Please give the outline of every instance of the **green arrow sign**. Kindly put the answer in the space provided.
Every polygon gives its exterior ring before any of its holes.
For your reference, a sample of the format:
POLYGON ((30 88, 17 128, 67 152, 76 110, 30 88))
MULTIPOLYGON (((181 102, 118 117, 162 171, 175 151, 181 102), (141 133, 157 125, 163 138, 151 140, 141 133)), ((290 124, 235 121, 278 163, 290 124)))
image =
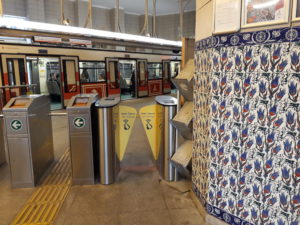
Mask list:
POLYGON ((75 128, 83 128, 85 125, 85 119, 80 117, 76 117, 73 121, 73 124, 75 128))
POLYGON ((11 127, 13 130, 17 130, 16 131, 21 129, 22 128, 22 124, 21 121, 17 120, 13 120, 11 123, 11 127))

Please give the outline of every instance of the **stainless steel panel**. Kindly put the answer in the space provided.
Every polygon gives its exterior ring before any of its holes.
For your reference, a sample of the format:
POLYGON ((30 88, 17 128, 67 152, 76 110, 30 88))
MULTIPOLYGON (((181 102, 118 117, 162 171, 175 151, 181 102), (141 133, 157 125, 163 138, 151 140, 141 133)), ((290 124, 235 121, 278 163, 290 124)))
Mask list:
POLYGON ((177 99, 173 97, 169 96, 157 96, 155 99, 157 103, 161 104, 163 107, 163 124, 162 141, 160 147, 160 151, 159 156, 157 162, 157 166, 159 171, 162 178, 168 181, 176 181, 178 176, 177 177, 177 172, 176 168, 172 165, 171 160, 172 156, 175 154, 176 148, 176 129, 172 126, 171 121, 175 117, 176 111, 177 99))
POLYGON ((4 128, 3 124, 4 126, 3 120, 4 119, 0 118, 0 165, 4 163, 5 163, 5 152, 4 137, 4 128))
POLYGON ((33 187, 34 185, 34 181, 32 167, 32 163, 30 151, 28 138, 10 138, 8 140, 9 152, 8 150, 10 165, 11 179, 12 187, 14 188, 25 187, 33 187))
POLYGON ((86 184, 94 184, 95 182, 94 163, 95 153, 94 146, 97 142, 93 141, 93 135, 94 135, 92 127, 92 116, 94 113, 94 102, 98 99, 98 95, 92 94, 81 94, 73 97, 69 102, 67 109, 69 126, 70 141, 70 145, 72 168, 72 176, 73 184, 83 185, 86 184), (76 98, 86 98, 86 105, 76 105, 76 98))
POLYGON ((164 162, 163 171, 162 175, 165 180, 170 181, 174 181, 176 176, 176 172, 174 167, 171 162, 171 158, 174 154, 176 150, 176 141, 175 143, 176 137, 176 129, 171 125, 170 121, 174 116, 176 112, 176 107, 172 107, 168 106, 170 107, 164 107, 164 131, 163 129, 164 137, 163 141, 164 153, 164 162))
POLYGON ((41 95, 32 95, 28 96, 22 96, 17 98, 13 98, 3 109, 5 122, 8 154, 10 163, 11 175, 11 182, 13 187, 34 187, 40 180, 52 163, 54 158, 53 149, 52 126, 51 117, 48 116, 50 112, 50 102, 48 97, 41 95), (16 99, 28 99, 28 104, 21 108, 15 108, 11 107, 16 99))
POLYGON ((100 154, 100 180, 101 184, 110 184, 114 183, 116 175, 116 155, 115 148, 112 121, 113 123, 112 112, 112 108, 98 108, 98 116, 99 120, 98 124, 100 139, 100 144, 99 148, 100 154))
POLYGON ((30 144, 31 148, 31 152, 33 163, 34 183, 37 184, 52 163, 54 158, 53 146, 52 127, 51 117, 47 115, 50 113, 50 104, 49 100, 45 95, 33 101, 32 105, 28 109, 28 121, 29 125, 28 127, 30 144))
POLYGON ((71 155, 72 165, 72 170, 73 184, 79 184, 77 185, 88 184, 94 184, 94 175, 93 156, 93 152, 92 139, 91 135, 87 134, 82 134, 80 135, 71 135, 70 138, 71 155))

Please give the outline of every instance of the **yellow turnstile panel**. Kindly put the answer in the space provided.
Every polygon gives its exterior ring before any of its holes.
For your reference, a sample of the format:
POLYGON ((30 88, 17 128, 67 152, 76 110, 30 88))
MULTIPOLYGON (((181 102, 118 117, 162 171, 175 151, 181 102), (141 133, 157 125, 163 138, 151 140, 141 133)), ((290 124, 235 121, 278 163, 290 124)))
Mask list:
POLYGON ((161 141, 162 133, 162 118, 163 120, 162 113, 163 107, 160 105, 155 104, 155 105, 146 106, 140 109, 140 112, 139 112, 143 125, 145 131, 155 160, 157 160, 159 154, 161 141))

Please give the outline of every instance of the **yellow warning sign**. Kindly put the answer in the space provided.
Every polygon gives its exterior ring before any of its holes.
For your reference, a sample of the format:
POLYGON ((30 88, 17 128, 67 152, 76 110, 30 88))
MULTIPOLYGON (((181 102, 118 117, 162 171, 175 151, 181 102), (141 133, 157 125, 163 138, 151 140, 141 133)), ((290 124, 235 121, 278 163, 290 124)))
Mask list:
POLYGON ((163 109, 161 105, 155 104, 157 105, 144 106, 146 107, 141 108, 139 113, 143 124, 143 126, 147 135, 148 140, 152 150, 153 155, 155 160, 157 160, 159 154, 162 135, 162 120, 163 122, 162 111, 163 109))
POLYGON ((126 106, 118 106, 113 108, 113 116, 115 132, 115 144, 117 154, 120 161, 122 161, 124 157, 127 145, 132 131, 135 120, 137 115, 137 111, 134 108, 126 106))

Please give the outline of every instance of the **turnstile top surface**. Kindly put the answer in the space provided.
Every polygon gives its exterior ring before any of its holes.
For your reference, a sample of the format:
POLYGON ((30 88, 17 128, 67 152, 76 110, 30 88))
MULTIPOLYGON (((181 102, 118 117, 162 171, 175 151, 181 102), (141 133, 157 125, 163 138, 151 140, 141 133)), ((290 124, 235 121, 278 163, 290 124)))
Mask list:
POLYGON ((116 105, 120 102, 120 97, 118 96, 108 96, 110 97, 105 97, 100 99, 96 102, 95 106, 101 108, 105 108, 112 107, 116 105))
POLYGON ((173 106, 177 105, 178 101, 177 98, 173 97, 174 96, 170 96, 160 95, 162 96, 157 96, 155 97, 155 101, 160 104, 166 106, 173 106))
POLYGON ((25 95, 23 96, 15 97, 11 99, 10 100, 4 107, 3 110, 3 112, 9 112, 13 111, 18 112, 26 112, 34 105, 38 105, 42 103, 42 102, 46 102, 49 101, 48 97, 44 95, 25 95))
POLYGON ((68 104, 67 109, 67 110, 85 109, 90 108, 92 104, 94 104, 97 100, 98 98, 98 94, 79 94, 77 95, 72 97, 68 104))

